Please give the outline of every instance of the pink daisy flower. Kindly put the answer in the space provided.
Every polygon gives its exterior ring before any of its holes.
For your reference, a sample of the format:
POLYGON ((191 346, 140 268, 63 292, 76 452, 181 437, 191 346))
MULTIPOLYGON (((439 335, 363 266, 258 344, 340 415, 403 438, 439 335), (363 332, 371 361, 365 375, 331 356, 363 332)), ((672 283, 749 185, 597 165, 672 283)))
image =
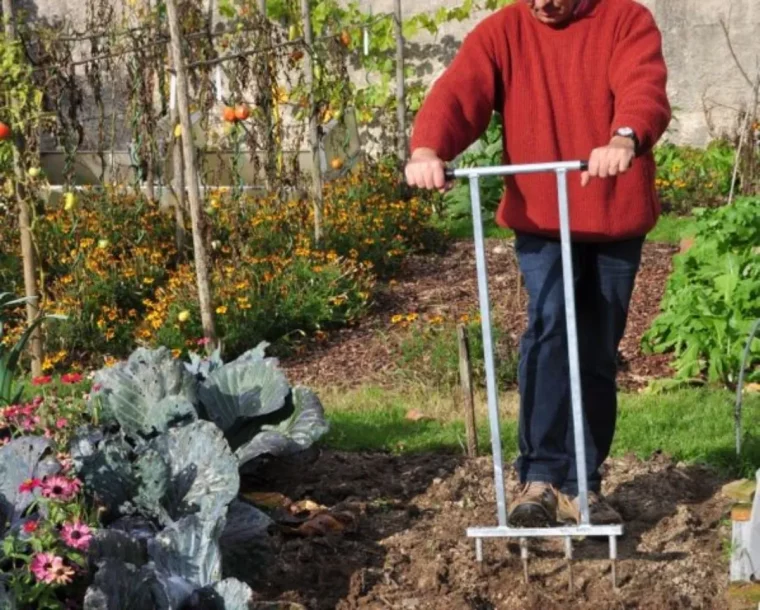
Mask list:
POLYGON ((62 476, 58 475, 46 479, 42 485, 42 495, 47 498, 55 500, 69 501, 74 498, 81 488, 81 483, 76 479, 69 479, 62 476))
POLYGON ((32 379, 32 384, 36 386, 39 386, 48 384, 52 382, 52 376, 47 375, 45 376, 39 376, 32 379))
POLYGON ((30 566, 31 571, 37 580, 40 581, 49 582, 47 580, 49 573, 53 568, 54 562, 56 559, 60 561, 62 559, 51 553, 37 553, 34 557, 30 566))
POLYGON ((76 522, 64 524, 62 529, 61 536, 65 544, 73 548, 82 550, 86 549, 89 545, 92 535, 91 529, 86 525, 76 520, 76 522))
POLYGON ((61 417, 57 419, 55 424, 56 428, 61 429, 65 428, 68 424, 68 419, 64 417, 61 417))

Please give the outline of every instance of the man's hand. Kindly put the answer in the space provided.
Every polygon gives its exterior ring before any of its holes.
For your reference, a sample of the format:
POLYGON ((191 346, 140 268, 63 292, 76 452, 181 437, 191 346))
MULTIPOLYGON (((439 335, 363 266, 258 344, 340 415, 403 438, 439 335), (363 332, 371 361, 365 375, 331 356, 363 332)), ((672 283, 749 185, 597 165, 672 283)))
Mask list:
POLYGON ((421 148, 415 150, 405 170, 407 182, 410 186, 432 190, 437 189, 442 192, 445 191, 447 186, 444 174, 445 164, 432 149, 421 148))
POLYGON ((629 170, 635 155, 635 145, 631 139, 615 135, 607 146, 594 149, 590 155, 588 171, 582 172, 581 183, 584 188, 590 181, 590 177, 597 177, 604 178, 624 173, 629 170))

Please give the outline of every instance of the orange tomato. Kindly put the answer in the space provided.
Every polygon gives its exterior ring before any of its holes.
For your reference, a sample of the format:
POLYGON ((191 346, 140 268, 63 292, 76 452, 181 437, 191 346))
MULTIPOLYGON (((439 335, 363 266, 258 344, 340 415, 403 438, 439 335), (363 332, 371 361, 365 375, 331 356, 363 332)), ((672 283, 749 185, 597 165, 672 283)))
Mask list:
POLYGON ((331 166, 333 170, 338 170, 342 168, 344 163, 342 159, 335 157, 337 158, 333 158, 331 162, 331 166))
POLYGON ((243 121, 248 119, 250 115, 250 110, 246 104, 240 104, 236 106, 234 113, 237 120, 243 121))
POLYGON ((226 122, 235 122, 236 118, 235 109, 231 107, 226 106, 223 111, 223 117, 226 122))
POLYGON ((347 31, 343 31, 340 36, 340 40, 341 42, 345 47, 349 47, 351 43, 351 36, 349 32, 347 31))
POLYGON ((7 124, 0 122, 0 140, 5 140, 9 138, 11 134, 11 130, 9 126, 7 124))

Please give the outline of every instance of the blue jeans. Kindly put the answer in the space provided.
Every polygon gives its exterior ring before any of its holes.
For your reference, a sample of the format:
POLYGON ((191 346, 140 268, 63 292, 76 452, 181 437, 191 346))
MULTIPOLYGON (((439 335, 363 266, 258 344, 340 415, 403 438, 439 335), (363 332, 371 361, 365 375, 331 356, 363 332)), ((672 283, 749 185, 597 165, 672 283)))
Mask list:
MULTIPOLYGON (((516 251, 529 299, 529 322, 520 344, 519 384, 521 399, 519 430, 520 455, 517 467, 521 482, 540 481, 551 483, 567 494, 577 495, 577 477, 572 419, 561 248, 559 241, 519 233, 516 238, 516 251)), ((601 484, 600 467, 608 456, 615 430, 617 413, 617 353, 626 325, 630 301, 641 258, 643 238, 607 243, 577 243, 572 245, 575 287, 587 469, 590 490, 599 492, 601 484)))

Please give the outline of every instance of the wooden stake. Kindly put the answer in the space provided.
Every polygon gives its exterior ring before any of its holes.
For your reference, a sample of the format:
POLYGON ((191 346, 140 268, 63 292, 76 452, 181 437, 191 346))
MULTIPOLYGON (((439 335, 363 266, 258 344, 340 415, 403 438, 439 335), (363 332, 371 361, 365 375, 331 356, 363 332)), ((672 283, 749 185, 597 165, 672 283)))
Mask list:
MULTIPOLYGON (((13 165, 14 164, 16 198, 19 210, 19 224, 22 255, 25 295, 29 300, 26 305, 27 322, 30 326, 37 318, 39 314, 39 295, 37 289, 36 260, 31 225, 31 213, 24 184, 26 176, 24 157, 26 146, 24 135, 19 130, 14 129, 13 165)), ((41 331, 38 326, 32 333, 30 339, 31 371, 33 377, 41 376, 42 372, 43 351, 41 331)), ((2 0, 3 17, 5 21, 5 34, 8 42, 15 43, 17 39, 13 4, 12 0, 2 0)), ((11 99, 10 103, 14 105, 18 104, 17 99, 11 99)))
POLYGON ((398 157, 402 167, 406 164, 407 154, 406 113, 406 105, 404 61, 404 48, 405 42, 403 32, 403 25, 401 5, 401 0, 395 0, 395 17, 396 51, 397 107, 398 135, 398 157))
POLYGON ((198 176, 196 164, 196 153, 192 133, 192 127, 189 106, 189 96, 187 78, 182 47, 182 40, 176 0, 165 0, 171 39, 171 53, 176 76, 176 97, 182 133, 181 138, 183 149, 184 164, 191 218, 197 284, 204 337, 210 341, 207 349, 212 352, 216 347, 217 339, 212 307, 211 292, 206 252, 202 232, 202 210, 198 176))
POLYGON ((477 438, 472 378, 472 371, 468 338, 466 329, 462 323, 457 326, 457 331, 459 351, 459 366, 460 378, 464 408, 465 423, 467 439, 467 455, 471 458, 477 457, 477 438))
MULTIPOLYGON (((178 252, 180 257, 184 258, 184 250, 186 242, 185 218, 184 213, 186 209, 186 197, 183 164, 182 143, 181 137, 176 137, 172 134, 173 139, 172 143, 172 147, 173 178, 171 186, 175 196, 175 239, 178 252)), ((170 109, 170 121, 173 128, 178 124, 179 116, 176 103, 170 109)))
POLYGON ((322 184, 321 165, 319 149, 319 138, 318 121, 315 90, 313 33, 311 24, 309 0, 301 0, 301 9, 304 32, 304 41, 306 46, 305 61, 305 77, 310 96, 309 136, 312 155, 312 198, 314 210, 314 235, 315 245, 319 247, 322 237, 322 184))

